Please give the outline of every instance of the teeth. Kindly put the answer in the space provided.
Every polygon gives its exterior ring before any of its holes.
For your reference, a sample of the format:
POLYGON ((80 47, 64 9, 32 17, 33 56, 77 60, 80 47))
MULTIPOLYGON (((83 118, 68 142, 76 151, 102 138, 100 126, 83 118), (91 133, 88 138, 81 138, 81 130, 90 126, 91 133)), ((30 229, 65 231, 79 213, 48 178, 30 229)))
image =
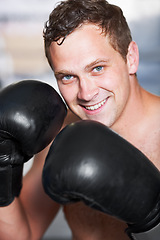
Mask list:
POLYGON ((95 110, 99 108, 103 105, 104 105, 104 104, 106 101, 106 99, 101 102, 97 104, 92 106, 89 106, 87 107, 88 106, 84 107, 88 110, 92 110, 91 111, 95 110))

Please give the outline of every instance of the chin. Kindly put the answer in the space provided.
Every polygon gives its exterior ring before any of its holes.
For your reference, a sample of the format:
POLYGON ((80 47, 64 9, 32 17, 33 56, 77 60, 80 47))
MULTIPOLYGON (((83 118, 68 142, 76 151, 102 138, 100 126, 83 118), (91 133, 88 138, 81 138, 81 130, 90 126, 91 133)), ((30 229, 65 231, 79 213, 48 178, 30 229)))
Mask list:
POLYGON ((89 117, 85 117, 87 118, 83 118, 83 120, 89 120, 96 121, 105 125, 110 128, 113 124, 115 122, 108 119, 103 119, 99 117, 91 117, 93 118, 89 117))

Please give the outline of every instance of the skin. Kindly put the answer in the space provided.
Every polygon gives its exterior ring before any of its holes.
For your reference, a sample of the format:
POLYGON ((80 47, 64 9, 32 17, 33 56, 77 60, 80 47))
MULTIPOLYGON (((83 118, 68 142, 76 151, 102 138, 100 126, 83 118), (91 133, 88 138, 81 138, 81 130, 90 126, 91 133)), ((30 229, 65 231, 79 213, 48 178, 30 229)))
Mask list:
MULTIPOLYGON (((82 119, 89 119, 98 121, 110 127, 138 148, 160 169, 160 163, 159 159, 160 153, 160 98, 144 90, 139 84, 135 74, 137 70, 139 61, 138 47, 134 41, 130 43, 125 61, 118 52, 113 49, 109 42, 108 37, 101 34, 101 30, 98 27, 91 24, 86 24, 77 29, 70 34, 60 46, 53 42, 50 47, 53 68, 55 73, 60 91, 70 109, 64 123, 63 127, 72 122, 82 119), (104 104, 103 100, 106 100, 104 104)), ((32 167, 23 180, 23 187, 19 198, 17 198, 8 206, 0 209, 0 240, 36 240, 40 239, 53 219, 56 215, 60 207, 57 203, 53 202, 44 192, 42 185, 41 176, 45 158, 48 152, 49 146, 34 157, 34 162, 32 167)), ((64 207, 64 214, 73 234, 73 240, 125 240, 129 239, 125 233, 126 224, 117 219, 99 212, 86 206, 82 203, 77 203, 68 205, 64 207)))
POLYGON ((67 104, 71 110, 73 112, 82 119, 96 120, 105 124, 111 127, 120 116, 128 100, 130 92, 130 85, 128 79, 129 78, 128 73, 130 70, 121 57, 110 45, 108 39, 102 35, 99 29, 93 25, 86 26, 82 27, 66 38, 62 46, 58 47, 56 43, 52 43, 51 48, 51 53, 53 66, 56 78, 57 78, 59 88, 67 104), (94 111, 92 110, 86 109, 86 107, 91 107, 103 102, 106 101, 104 105, 94 111), (81 42, 77 40, 81 38, 81 42), (72 44, 72 48, 70 48, 70 44, 72 44))

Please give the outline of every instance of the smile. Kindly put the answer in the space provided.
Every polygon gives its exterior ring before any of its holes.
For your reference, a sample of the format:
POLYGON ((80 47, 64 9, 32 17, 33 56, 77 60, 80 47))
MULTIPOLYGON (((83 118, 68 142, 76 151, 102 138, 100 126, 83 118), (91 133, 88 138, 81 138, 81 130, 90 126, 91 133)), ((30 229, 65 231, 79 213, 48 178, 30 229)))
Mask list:
POLYGON ((85 106, 85 109, 92 111, 99 109, 100 107, 104 105, 107 99, 106 99, 101 102, 97 104, 90 106, 85 106))

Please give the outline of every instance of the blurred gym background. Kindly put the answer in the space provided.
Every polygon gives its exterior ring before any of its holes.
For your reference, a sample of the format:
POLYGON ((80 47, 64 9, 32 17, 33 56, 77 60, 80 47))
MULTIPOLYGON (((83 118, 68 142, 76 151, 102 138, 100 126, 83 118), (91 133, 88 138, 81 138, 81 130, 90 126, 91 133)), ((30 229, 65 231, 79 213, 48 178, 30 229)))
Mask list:
MULTIPOLYGON (((57 3, 57 0, 0 0, 0 80, 0 89, 14 82, 25 79, 38 79, 46 82, 52 85, 58 91, 54 75, 48 64, 44 54, 42 30, 43 31, 44 22, 48 20, 48 16, 57 3)), ((160 0, 109 0, 110 3, 120 6, 122 9, 131 29, 133 40, 136 41, 139 47, 140 55, 140 63, 138 73, 138 77, 139 81, 143 87, 153 93, 160 95, 160 0)), ((42 240, 50 239, 54 240, 71 239, 71 233, 64 219, 63 213, 61 210, 45 234, 42 240)), ((32 163, 30 162, 25 165, 24 174, 28 171, 32 163)))

